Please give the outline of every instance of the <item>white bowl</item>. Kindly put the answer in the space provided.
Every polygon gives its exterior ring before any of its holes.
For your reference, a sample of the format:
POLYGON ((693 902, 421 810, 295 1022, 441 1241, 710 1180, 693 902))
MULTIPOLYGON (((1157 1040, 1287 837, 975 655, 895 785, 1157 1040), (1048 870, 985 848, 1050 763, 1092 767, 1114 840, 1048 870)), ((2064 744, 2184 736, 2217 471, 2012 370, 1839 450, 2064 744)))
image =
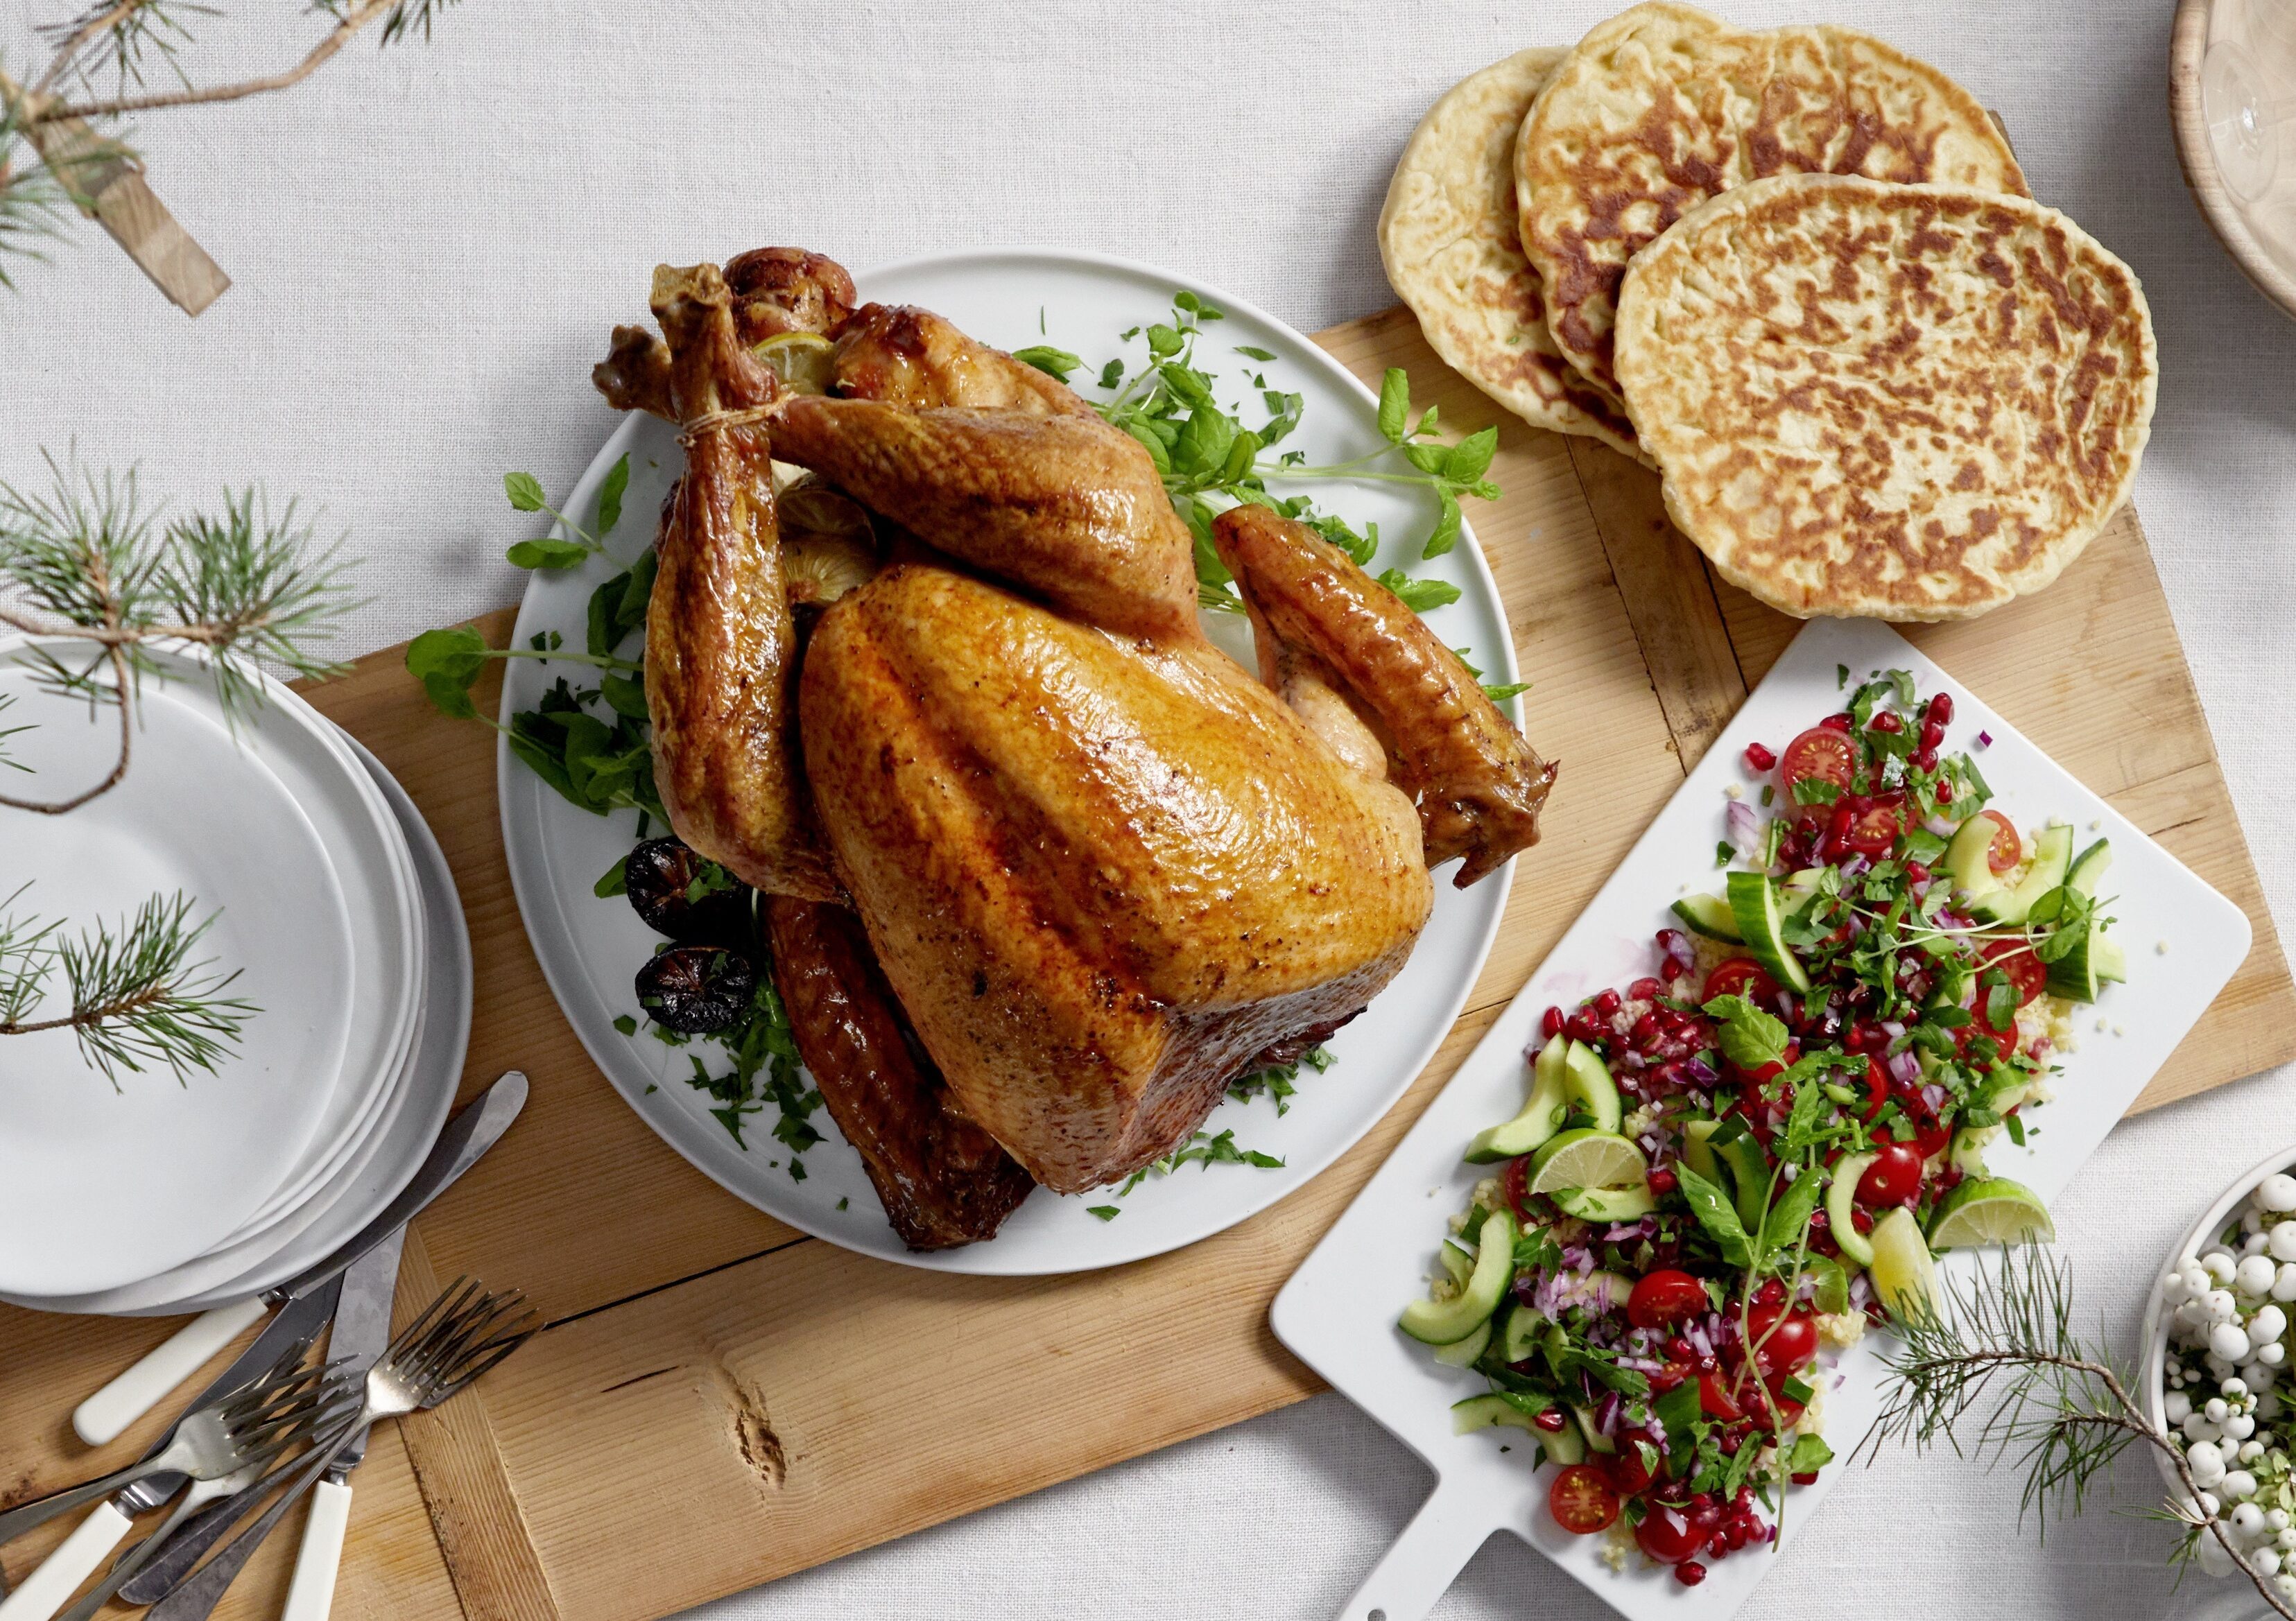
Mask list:
MULTIPOLYGON (((2277 1149, 2238 1176, 2192 1226, 2152 1276, 2141 1335, 2144 1350, 2140 1376, 2148 1418, 2165 1431, 2165 1377, 2168 1325, 2165 1320, 2167 1304, 2160 1289, 2161 1276, 2197 1258, 2199 1251, 2236 1217, 2251 1192, 2268 1175, 2296 1167, 2296 1142, 2277 1149)), ((2156 1448, 2150 1448, 2160 1473, 2173 1494, 2183 1488, 2168 1460, 2156 1448)))

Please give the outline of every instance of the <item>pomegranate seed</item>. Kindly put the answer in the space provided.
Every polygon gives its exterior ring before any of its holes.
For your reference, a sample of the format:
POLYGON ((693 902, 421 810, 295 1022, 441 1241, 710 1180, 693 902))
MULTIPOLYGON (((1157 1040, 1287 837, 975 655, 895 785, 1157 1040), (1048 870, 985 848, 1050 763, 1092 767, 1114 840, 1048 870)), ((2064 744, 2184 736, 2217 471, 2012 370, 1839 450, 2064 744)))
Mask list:
POLYGON ((1676 1580, 1685 1585, 1693 1587, 1703 1582, 1707 1575, 1706 1567, 1696 1560, 1688 1560, 1676 1566, 1674 1574, 1676 1580))
POLYGON ((1692 1498, 1688 1506, 1694 1512, 1702 1513, 1710 1510, 1714 1506, 1714 1500, 1710 1494, 1704 1493, 1696 1493, 1692 1498))
POLYGON ((1532 1421, 1537 1428, 1549 1434, 1560 1433, 1569 1420, 1560 1408, 1550 1408, 1534 1415, 1532 1421))
POLYGON ((1950 724, 1954 714, 1954 704, 1948 694, 1940 692, 1932 696, 1928 707, 1928 718, 1933 724, 1942 726, 1950 724))
POLYGON ((1658 1168, 1650 1172, 1647 1177, 1647 1186, 1652 1197, 1662 1198, 1676 1191, 1678 1186, 1678 1178, 1673 1171, 1664 1168, 1658 1168))
POLYGON ((1814 1485, 1819 1478, 1816 1471, 1793 1473, 1791 1478, 1793 1484, 1799 1486, 1808 1486, 1814 1485))
POLYGON ((1616 990, 1606 988, 1593 998, 1593 1005, 1596 1013, 1606 1019, 1620 1012, 1622 999, 1616 990))
POLYGON ((1590 1016, 1582 1011, 1570 1016, 1564 1025, 1565 1033, 1573 1040, 1585 1044, 1592 1044, 1602 1040, 1604 1033, 1590 1016))
POLYGON ((1718 1530, 1710 1539, 1706 1546, 1706 1551, 1708 1557, 1718 1561, 1726 1557, 1731 1548, 1726 1533, 1718 1530))
POLYGON ((1854 1209, 1852 1213, 1853 1224, 1859 1233, 1866 1234, 1872 1232, 1874 1219, 1866 1211, 1854 1209))
POLYGON ((1663 987, 1659 980, 1654 978, 1645 977, 1636 980, 1629 986, 1628 994, 1634 999, 1644 1001, 1656 1001, 1663 993, 1663 987))
POLYGON ((1784 1284, 1777 1279, 1773 1278, 1765 1281, 1759 1288, 1754 1298, 1756 1305, 1759 1306, 1771 1306, 1782 1304, 1784 1298, 1784 1284))
POLYGON ((1853 718, 1847 711, 1825 716, 1819 724, 1822 727, 1846 733, 1852 732, 1854 725, 1853 718))
POLYGON ((1881 711, 1874 715, 1870 723, 1873 729, 1890 733, 1898 733, 1902 728, 1902 724, 1895 714, 1888 711, 1881 711))
POLYGON ((1915 884, 1927 882, 1931 876, 1930 869, 1923 864, 1916 861, 1908 861, 1906 864, 1906 872, 1909 880, 1915 884))
POLYGON ((1540 1030, 1543 1038, 1551 1039, 1562 1032, 1565 1025, 1565 1017, 1559 1006, 1548 1006, 1542 1018, 1540 1030))
POLYGON ((1923 724, 1920 731, 1920 747, 1932 750, 1941 745, 1945 733, 1945 728, 1932 720, 1923 724))
POLYGON ((1777 757, 1771 749, 1762 744, 1757 742, 1749 745, 1744 751, 1744 757, 1751 769, 1759 772, 1766 772, 1775 767, 1777 757))

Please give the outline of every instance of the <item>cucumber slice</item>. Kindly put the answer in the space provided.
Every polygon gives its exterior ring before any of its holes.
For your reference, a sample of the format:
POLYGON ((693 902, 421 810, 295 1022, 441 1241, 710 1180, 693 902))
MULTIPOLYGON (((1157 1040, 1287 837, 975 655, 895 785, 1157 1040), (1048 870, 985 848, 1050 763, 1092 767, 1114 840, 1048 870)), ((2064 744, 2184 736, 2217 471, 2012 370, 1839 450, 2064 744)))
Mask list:
POLYGON ((1834 1167, 1825 1201, 1832 1235, 1844 1257, 1861 1266, 1870 1266, 1874 1257, 1868 1237, 1857 1232, 1854 1220, 1854 1199, 1859 1181, 1878 1156, 1866 1153, 1844 1156, 1834 1167))
POLYGON ((1706 937, 1737 944, 1742 938, 1727 902, 1722 896, 1701 893, 1672 902, 1671 912, 1692 931, 1706 937))
POLYGON ((1982 1126, 1963 1126, 1956 1129, 1948 1150, 1948 1162, 1963 1172, 1964 1178, 1985 1178, 1988 1175, 1984 1158, 1984 1151, 2003 1129, 1999 1125, 1982 1126))
POLYGON ((1557 1132, 1567 1116, 1570 1095, 1566 1089, 1564 1071, 1570 1041, 1559 1035, 1547 1041, 1532 1066, 1532 1085, 1523 1108, 1513 1118, 1482 1131, 1472 1142, 1464 1156, 1466 1161, 1478 1164, 1496 1162, 1534 1151, 1557 1132))
POLYGON ((1538 1339, 1546 1325, 1544 1319, 1534 1307, 1517 1302, 1508 1314, 1499 1338, 1499 1354, 1501 1360, 1512 1363, 1526 1360, 1536 1350, 1538 1339))
POLYGON ((1790 872, 1780 882, 1781 903, 1785 917, 1797 917, 1807 911, 1818 896, 1824 869, 1820 866, 1790 872))
POLYGON ((1617 1450, 1615 1439, 1601 1433, 1596 1425, 1596 1412, 1594 1408, 1572 1405, 1570 1410, 1578 1420, 1577 1427, 1587 1449, 1598 1454, 1613 1454, 1617 1450))
POLYGON ((1494 1392, 1464 1399, 1452 1404, 1454 1432, 1460 1435, 1491 1427, 1514 1428, 1536 1434, 1533 1412, 1509 1399, 1508 1393, 1494 1392))
POLYGON ((1592 1125, 1601 1132, 1617 1134, 1624 1116, 1619 1091, 1601 1057, 1582 1043, 1570 1042, 1563 1063, 1563 1085, 1570 1101, 1588 1116, 1592 1125))
POLYGON ((1492 1322, 1487 1319, 1464 1339, 1436 1348, 1433 1354, 1436 1362, 1453 1367, 1469 1367, 1480 1356, 1492 1338, 1492 1322))
POLYGON ((1533 1433, 1538 1438, 1546 1461, 1564 1467, 1584 1462, 1587 1451, 1586 1437, 1576 1422, 1569 1422, 1560 1430, 1553 1433, 1534 1429, 1533 1433))
POLYGON ((1749 1132, 1721 1145, 1715 1152, 1729 1169, 1734 1195, 1734 1202, 1742 1223, 1750 1235, 1759 1233, 1767 1213, 1770 1171, 1759 1142, 1749 1132))
POLYGON ((1621 1222, 1636 1220, 1655 1209, 1657 1202, 1645 1185, 1637 1187, 1562 1190, 1551 1195, 1557 1206, 1570 1215, 1589 1222, 1621 1222))
POLYGON ((1414 1300, 1402 1312, 1398 1326, 1413 1338, 1431 1345, 1450 1345, 1467 1338, 1491 1317, 1513 1279, 1515 1222, 1511 1213, 1500 1209, 1487 1216, 1479 1236, 1475 1267, 1465 1288, 1447 1301, 1414 1300))
POLYGON ((2062 824, 2043 829, 2036 839, 2034 858, 2022 880, 2013 888, 2000 885, 1972 896, 1969 907, 1972 915, 1982 921, 2008 924, 2024 923, 2035 904, 2042 896, 2064 884, 2071 862, 2072 829, 2062 824))
POLYGON ((1731 910, 1750 954, 1780 985, 1806 995, 1811 984, 1804 969, 1783 938, 1784 913, 1779 888, 1763 873, 1734 872, 1726 876, 1726 888, 1731 910))
POLYGON ((1439 1259, 1447 1274, 1454 1284, 1464 1287, 1472 1273, 1474 1263, 1473 1254, 1454 1240, 1446 1240, 1439 1251, 1439 1259))
POLYGON ((1952 880, 1956 889, 1966 895, 1979 896, 2001 886, 1991 871, 1988 857, 1997 829, 1991 819, 1981 815, 1972 815, 1956 832, 1940 864, 1952 880))
POLYGON ((2094 897, 2100 881, 2112 862, 2109 839, 2100 839, 2086 848, 2072 861, 2064 880, 2066 886, 2087 896, 2094 897))
POLYGON ((1709 1141, 1722 1122, 1717 1119, 1696 1119, 1686 1123, 1682 1154, 1683 1161, 1701 1176, 1718 1185, 1723 1182, 1717 1156, 1709 1141))
POLYGON ((2062 958, 2047 965, 2046 988, 2052 994, 2081 1003, 2094 1003, 2106 982, 2121 982, 2125 978, 2125 954, 2120 943, 2104 935, 2103 924, 2093 922, 2062 958))

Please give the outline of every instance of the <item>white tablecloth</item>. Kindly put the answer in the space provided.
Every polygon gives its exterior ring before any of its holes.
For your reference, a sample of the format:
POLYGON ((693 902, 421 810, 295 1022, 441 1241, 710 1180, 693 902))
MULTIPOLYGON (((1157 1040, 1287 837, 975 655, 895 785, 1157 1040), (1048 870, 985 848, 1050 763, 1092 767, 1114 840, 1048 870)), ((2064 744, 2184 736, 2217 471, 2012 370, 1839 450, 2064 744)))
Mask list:
MULTIPOLYGON (((293 93, 145 120, 152 184, 238 283, 196 323, 171 309, 92 228, 0 299, 0 478, 35 479, 42 444, 114 466, 139 459, 152 487, 189 499, 249 479, 317 503, 365 562, 353 647, 375 646, 511 600, 521 583, 499 554, 530 527, 504 505, 499 478, 515 466, 565 490, 612 425, 586 379, 611 323, 643 317, 650 268, 770 242, 804 243, 859 266, 933 249, 1015 242, 1096 248, 1187 268, 1308 330, 1388 305, 1372 234, 1390 164, 1419 112, 1458 76, 1527 43, 1567 42, 1611 8, 1603 0, 1337 0, 1286 8, 1188 0, 1137 7, 493 3, 443 12, 432 46, 360 45, 293 93)), ((2296 921, 2296 752, 2289 749, 2296 572, 2296 327, 2251 291, 2217 248, 2181 185, 2165 112, 2169 0, 1935 0, 1921 8, 1839 0, 1833 19, 1871 28, 1953 71, 2004 115, 2035 186, 2140 270, 2158 321, 2165 376, 2138 500, 2276 914, 2296 921)), ((827 1617, 1324 1617, 1332 1613, 1426 1489, 1422 1467, 1337 1396, 1330 1396, 721 1602, 709 1621, 827 1617)), ((1763 1615, 2158 1617, 2174 1612, 2158 1527, 2095 1510, 2037 1547, 2017 1527, 2013 1479, 1893 1453, 1848 1478, 1762 1591, 1763 1615)), ((2128 1349, 2154 1261, 2224 1179, 2272 1139, 2296 1135, 2284 1077, 2252 1080, 2118 1130, 2058 1209, 2087 1317, 2128 1349)), ((1449 1617, 1605 1614, 1521 1544, 1496 1538, 1438 1613, 1449 1617)), ((211 34, 283 61, 302 39, 248 10, 211 34)), ((2122 1507, 2142 1507, 2154 1478, 2134 1458, 2114 1478, 2122 1507)), ((13 6, 0 45, 18 70, 37 53, 13 6)), ((1805 18, 1803 5, 1736 0, 1750 24, 1805 18)))

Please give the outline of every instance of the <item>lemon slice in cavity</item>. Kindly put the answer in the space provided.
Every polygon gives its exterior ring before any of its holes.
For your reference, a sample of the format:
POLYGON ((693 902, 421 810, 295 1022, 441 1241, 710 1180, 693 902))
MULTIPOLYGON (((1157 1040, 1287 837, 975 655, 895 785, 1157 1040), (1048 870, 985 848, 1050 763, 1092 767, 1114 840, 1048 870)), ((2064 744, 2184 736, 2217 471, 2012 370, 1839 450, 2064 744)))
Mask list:
POLYGON ((820 334, 805 332, 792 332, 773 335, 753 346, 753 355, 790 389, 800 394, 823 395, 828 393, 834 372, 834 346, 820 334))

